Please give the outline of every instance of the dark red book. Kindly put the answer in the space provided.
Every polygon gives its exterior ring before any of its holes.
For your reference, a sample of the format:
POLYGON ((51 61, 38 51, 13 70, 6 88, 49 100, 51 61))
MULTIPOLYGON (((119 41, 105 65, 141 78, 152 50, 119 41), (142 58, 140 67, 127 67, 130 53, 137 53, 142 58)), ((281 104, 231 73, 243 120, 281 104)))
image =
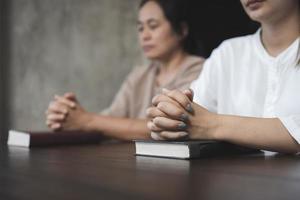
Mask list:
POLYGON ((56 132, 44 131, 24 131, 10 130, 9 132, 7 144, 10 145, 16 146, 29 147, 55 145, 62 145, 79 144, 83 144, 98 143, 104 139, 104 135, 103 137, 99 132, 92 132, 70 131, 60 131, 56 132))

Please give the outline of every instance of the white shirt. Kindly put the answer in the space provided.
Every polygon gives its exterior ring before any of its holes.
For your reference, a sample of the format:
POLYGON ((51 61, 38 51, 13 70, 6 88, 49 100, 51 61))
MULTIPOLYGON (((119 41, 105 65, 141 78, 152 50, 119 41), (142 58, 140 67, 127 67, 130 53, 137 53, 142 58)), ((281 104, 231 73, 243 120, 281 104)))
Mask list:
POLYGON ((300 65, 296 66, 296 62, 298 55, 299 45, 299 38, 290 45, 286 50, 276 57, 270 56, 263 46, 260 37, 260 30, 252 35, 230 39, 224 42, 216 49, 213 52, 209 59, 204 63, 204 67, 202 72, 196 80, 192 83, 191 87, 195 92, 194 101, 212 112, 222 114, 226 114, 242 116, 270 118, 279 118, 294 139, 300 144, 300 65))

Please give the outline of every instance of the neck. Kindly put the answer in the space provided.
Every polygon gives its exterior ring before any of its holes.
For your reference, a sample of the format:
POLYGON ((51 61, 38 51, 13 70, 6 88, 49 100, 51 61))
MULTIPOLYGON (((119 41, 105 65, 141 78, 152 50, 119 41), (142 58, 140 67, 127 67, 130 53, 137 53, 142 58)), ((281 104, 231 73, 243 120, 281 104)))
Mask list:
POLYGON ((275 21, 277 22, 262 23, 262 42, 264 46, 268 52, 271 56, 275 57, 278 55, 287 48, 299 37, 300 27, 300 14, 297 8, 294 12, 285 18, 280 20, 275 21))
POLYGON ((173 52, 165 58, 158 61, 160 64, 161 68, 161 72, 166 73, 172 73, 177 71, 181 66, 181 64, 185 58, 187 54, 181 49, 173 52))

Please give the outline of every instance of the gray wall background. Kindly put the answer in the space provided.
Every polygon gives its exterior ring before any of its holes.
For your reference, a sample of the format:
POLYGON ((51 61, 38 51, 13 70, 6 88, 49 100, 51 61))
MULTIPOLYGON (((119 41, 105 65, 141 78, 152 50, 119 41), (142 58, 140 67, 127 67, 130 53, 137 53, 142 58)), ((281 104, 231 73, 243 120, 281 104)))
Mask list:
POLYGON ((9 106, 10 119, 9 128, 27 130, 41 130, 46 129, 44 111, 55 94, 62 94, 67 91, 75 92, 83 106, 90 111, 100 111, 109 105, 125 77, 134 66, 142 64, 143 60, 138 43, 136 29, 137 9, 139 0, 11 0, 10 24, 11 28, 10 61, 10 66, 6 76, 8 76, 9 106))

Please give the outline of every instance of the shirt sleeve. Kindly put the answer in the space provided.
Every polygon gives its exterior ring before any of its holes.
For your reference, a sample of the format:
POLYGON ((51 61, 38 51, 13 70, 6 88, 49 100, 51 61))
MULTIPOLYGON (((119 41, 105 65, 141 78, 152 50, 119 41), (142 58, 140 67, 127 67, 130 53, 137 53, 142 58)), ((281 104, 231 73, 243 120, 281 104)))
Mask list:
POLYGON ((130 73, 122 84, 119 90, 115 96, 113 101, 109 107, 103 110, 100 114, 103 115, 111 116, 116 117, 127 117, 129 116, 130 102, 130 97, 133 90, 135 77, 139 70, 139 67, 135 67, 130 73))
POLYGON ((203 69, 201 73, 195 81, 193 81, 190 88, 194 91, 194 102, 202 106, 212 112, 216 113, 218 104, 217 103, 218 87, 219 77, 221 66, 221 53, 218 47, 217 49, 213 51, 211 55, 205 62, 203 66, 203 69))
POLYGON ((282 117, 279 117, 280 120, 285 127, 289 132, 292 137, 296 140, 299 145, 300 143, 300 114, 298 115, 294 115, 282 117))
MULTIPOLYGON (((300 146, 300 114, 295 114, 293 115, 292 115, 280 117, 279 118, 282 123, 288 131, 289 133, 300 146)), ((299 60, 297 64, 296 63, 296 68, 298 68, 299 70, 300 64, 300 60, 299 60)), ((300 59, 300 55, 300 53, 299 52, 298 59, 300 59)), ((299 43, 299 49, 300 47, 300 41, 299 43)))

